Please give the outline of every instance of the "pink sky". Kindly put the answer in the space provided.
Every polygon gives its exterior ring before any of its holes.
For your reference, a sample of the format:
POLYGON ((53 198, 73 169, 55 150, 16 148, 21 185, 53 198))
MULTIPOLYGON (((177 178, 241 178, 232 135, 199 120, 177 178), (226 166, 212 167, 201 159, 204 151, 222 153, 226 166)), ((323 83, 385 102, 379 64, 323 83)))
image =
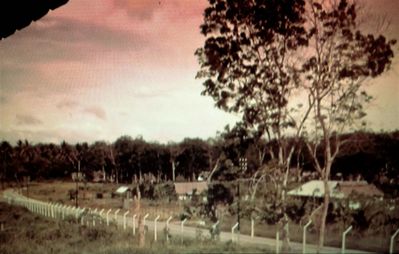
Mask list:
MULTIPOLYGON (((185 137, 212 137, 227 124, 233 124, 238 118, 214 108, 212 99, 200 95, 202 88, 201 81, 194 78, 199 67, 193 52, 204 43, 199 30, 207 0, 105 0, 101 1, 83 0, 70 0, 68 4, 50 13, 40 20, 0 42, 0 138, 13 142, 19 139, 27 139, 34 142, 75 142, 100 140, 113 141, 121 135, 142 136, 147 140, 164 142, 181 140, 185 137)), ((398 104, 399 90, 399 64, 396 56, 391 71, 374 82, 370 89, 376 100, 369 109, 369 128, 390 130, 399 128, 399 108, 398 104)), ((398 10, 399 0, 384 0, 370 5, 377 16, 386 13, 392 17, 392 23, 386 34, 399 38, 398 17, 393 10, 398 10)))

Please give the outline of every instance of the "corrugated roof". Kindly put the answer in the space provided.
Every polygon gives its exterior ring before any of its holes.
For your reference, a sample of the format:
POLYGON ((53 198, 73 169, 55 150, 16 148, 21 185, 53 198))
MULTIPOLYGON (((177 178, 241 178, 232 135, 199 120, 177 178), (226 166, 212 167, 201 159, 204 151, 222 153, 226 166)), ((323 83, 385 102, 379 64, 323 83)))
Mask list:
POLYGON ((122 186, 118 188, 115 192, 121 194, 126 192, 126 191, 130 188, 126 186, 122 186))
MULTIPOLYGON (((365 181, 329 181, 328 183, 330 191, 331 198, 335 198, 340 199, 345 198, 352 194, 356 194, 368 196, 376 196, 380 197, 384 194, 373 185, 369 184, 365 181)), ((324 185, 323 181, 319 180, 312 180, 295 189, 291 190, 286 194, 293 196, 316 197, 323 197, 325 192, 324 185)))
POLYGON ((341 182, 343 183, 338 183, 337 188, 338 189, 346 196, 353 195, 363 195, 370 196, 381 197, 385 194, 374 185, 372 184, 363 184, 361 181, 360 184, 357 182, 341 182))
MULTIPOLYGON (((292 190, 287 193, 288 195, 297 196, 318 197, 323 197, 325 192, 324 185, 323 181, 319 180, 312 180, 295 189, 292 190)), ((339 198, 343 198, 342 194, 337 193, 334 191, 337 185, 338 181, 328 181, 331 197, 339 198)))

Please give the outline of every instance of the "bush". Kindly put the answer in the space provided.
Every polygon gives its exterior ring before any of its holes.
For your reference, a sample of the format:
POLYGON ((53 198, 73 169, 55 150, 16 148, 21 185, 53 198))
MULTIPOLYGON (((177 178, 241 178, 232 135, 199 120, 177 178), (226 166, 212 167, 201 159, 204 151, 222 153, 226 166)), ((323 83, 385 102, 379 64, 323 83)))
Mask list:
POLYGON ((75 200, 76 196, 77 193, 75 189, 72 189, 68 190, 68 196, 70 200, 75 200))
POLYGON ((157 199, 161 199, 168 198, 169 201, 178 199, 177 198, 177 195, 175 191, 174 185, 172 182, 168 182, 168 183, 159 184, 155 185, 154 190, 154 198, 157 199))

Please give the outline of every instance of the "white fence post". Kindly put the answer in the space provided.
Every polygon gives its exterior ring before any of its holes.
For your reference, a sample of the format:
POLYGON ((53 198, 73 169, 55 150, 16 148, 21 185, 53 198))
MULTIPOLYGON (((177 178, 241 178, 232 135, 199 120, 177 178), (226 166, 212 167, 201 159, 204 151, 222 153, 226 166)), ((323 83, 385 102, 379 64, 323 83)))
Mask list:
POLYGON ((92 213, 92 217, 93 221, 92 220, 93 226, 93 228, 96 224, 95 220, 96 218, 97 209, 96 207, 92 213))
POLYGON ((73 208, 75 209, 75 215, 77 220, 79 217, 79 209, 80 211, 79 207, 75 208, 77 207, 73 208))
POLYGON ((212 225, 212 229, 214 233, 215 232, 220 222, 219 219, 217 222, 212 225))
POLYGON ((105 209, 103 209, 99 212, 100 220, 100 224, 104 223, 103 222, 103 220, 102 213, 103 213, 105 209))
POLYGON ((58 206, 58 216, 61 220, 62 218, 62 210, 63 212, 62 207, 64 205, 60 204, 58 206))
POLYGON ((120 210, 121 209, 117 209, 115 212, 114 217, 116 224, 117 228, 118 226, 117 214, 118 214, 120 210))
POLYGON ((92 216, 93 212, 92 208, 89 208, 87 213, 87 217, 86 224, 88 228, 90 225, 90 216, 92 216))
POLYGON ((155 218, 154 223, 154 240, 156 243, 157 239, 157 221, 160 217, 160 215, 159 215, 155 218))
POLYGON ((84 225, 84 212, 86 209, 87 208, 83 208, 82 212, 81 215, 82 213, 81 218, 81 225, 84 225))
POLYGON ((44 216, 48 217, 49 215, 49 205, 45 203, 43 203, 44 211, 44 216))
POLYGON ((124 213, 123 218, 123 227, 125 231, 126 229, 126 217, 128 213, 129 215, 130 211, 128 211, 124 213))
POLYGON ((67 206, 68 215, 71 216, 73 216, 73 208, 71 206, 67 206))
POLYGON ((55 213, 55 204, 53 203, 50 205, 51 209, 51 216, 52 218, 56 218, 55 213))
POLYGON ((276 232, 276 254, 278 254, 280 249, 279 246, 279 241, 280 243, 279 236, 280 234, 279 233, 280 229, 279 226, 276 232))
POLYGON ((312 222, 312 220, 308 220, 310 221, 304 226, 303 231, 303 240, 302 253, 306 253, 306 237, 307 229, 310 225, 312 222))
POLYGON ((106 214, 106 218, 107 226, 109 226, 109 213, 113 210, 111 209, 110 208, 106 214))
POLYGON ((48 203, 48 217, 51 218, 52 216, 52 204, 50 203, 48 203))
POLYGON ((62 220, 66 219, 65 218, 65 212, 66 206, 62 206, 61 211, 62 214, 61 215, 62 220))
POLYGON ((231 231, 232 243, 234 240, 234 231, 239 225, 238 221, 231 229, 231 231))
POLYGON ((149 213, 148 213, 144 216, 143 221, 143 225, 145 229, 146 224, 146 220, 149 215, 149 213))
POLYGON ((184 225, 187 220, 187 218, 186 218, 182 221, 181 222, 181 241, 183 244, 184 234, 184 225))
POLYGON ((69 205, 65 205, 65 216, 71 216, 75 215, 73 213, 73 207, 69 205))
POLYGON ((58 204, 56 204, 58 203, 54 204, 54 218, 57 218, 58 216, 58 204))
POLYGON ((254 220, 255 219, 251 218, 251 238, 255 237, 254 236, 254 220))
POLYGON ((346 235, 352 230, 352 226, 349 227, 343 232, 342 237, 342 242, 341 253, 344 254, 345 254, 346 248, 346 235))
POLYGON ((45 204, 46 209, 45 216, 48 217, 50 216, 50 210, 49 206, 51 206, 49 204, 45 204))
POLYGON ((54 212, 55 218, 59 218, 59 206, 58 208, 59 204, 56 203, 54 206, 54 212))
POLYGON ((389 252, 390 254, 394 253, 394 241, 395 237, 399 234, 399 229, 397 230, 396 230, 394 234, 391 236, 390 241, 390 247, 389 252))
POLYGON ((133 235, 135 235, 136 231, 136 216, 138 215, 134 214, 132 218, 132 223, 133 231, 133 235))
POLYGON ((169 223, 172 218, 172 216, 171 216, 167 219, 166 224, 166 239, 168 243, 169 240, 169 223))

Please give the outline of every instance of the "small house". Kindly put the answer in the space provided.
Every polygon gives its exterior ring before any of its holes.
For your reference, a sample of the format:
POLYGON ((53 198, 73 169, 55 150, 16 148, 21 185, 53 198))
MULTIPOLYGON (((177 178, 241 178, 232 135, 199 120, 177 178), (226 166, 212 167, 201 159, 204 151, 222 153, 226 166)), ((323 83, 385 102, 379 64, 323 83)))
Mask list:
MULTIPOLYGON (((357 210, 360 206, 359 202, 357 202, 355 197, 366 197, 370 199, 379 199, 383 197, 384 193, 375 186, 375 185, 367 183, 366 181, 328 181, 328 184, 330 195, 331 200, 335 202, 341 200, 350 199, 350 207, 357 210)), ((323 198, 325 193, 324 182, 321 180, 312 180, 288 192, 287 195, 297 197, 304 197, 323 198)))
POLYGON ((116 191, 112 193, 112 197, 120 197, 122 202, 122 208, 127 209, 129 209, 130 206, 132 201, 131 199, 132 197, 132 191, 133 191, 130 187, 126 186, 120 186, 116 191))
POLYGON ((129 198, 131 197, 131 193, 132 191, 130 187, 126 186, 120 186, 113 194, 113 196, 119 196, 125 198, 129 198))
POLYGON ((194 194, 200 194, 208 188, 207 182, 202 181, 200 182, 175 182, 174 185, 176 193, 179 199, 179 200, 183 200, 190 199, 194 194))

